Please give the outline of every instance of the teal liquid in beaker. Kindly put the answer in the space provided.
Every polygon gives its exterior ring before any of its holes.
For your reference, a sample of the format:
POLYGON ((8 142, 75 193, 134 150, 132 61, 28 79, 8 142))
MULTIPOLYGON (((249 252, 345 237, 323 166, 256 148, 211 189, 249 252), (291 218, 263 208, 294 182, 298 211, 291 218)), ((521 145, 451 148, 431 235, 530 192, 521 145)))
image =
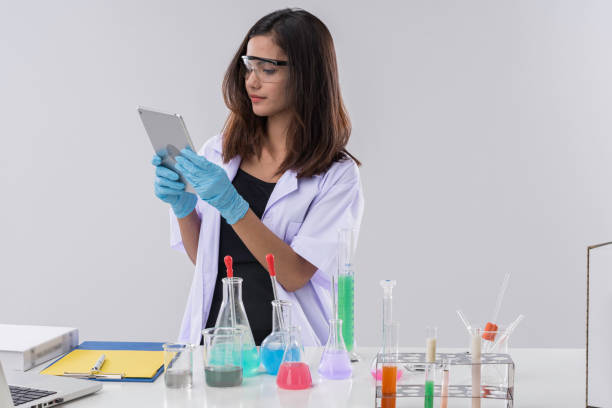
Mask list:
POLYGON ((350 352, 353 350, 354 342, 354 276, 340 273, 338 277, 338 318, 342 320, 342 334, 347 351, 350 352))

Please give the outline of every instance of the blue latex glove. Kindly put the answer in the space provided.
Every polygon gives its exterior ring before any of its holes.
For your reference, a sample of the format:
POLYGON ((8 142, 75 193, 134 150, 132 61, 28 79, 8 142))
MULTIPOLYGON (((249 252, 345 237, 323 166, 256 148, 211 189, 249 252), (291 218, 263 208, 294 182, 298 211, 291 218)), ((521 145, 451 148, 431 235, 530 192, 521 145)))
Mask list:
POLYGON ((197 197, 195 194, 186 192, 184 183, 178 181, 179 175, 175 172, 161 165, 162 161, 161 156, 153 155, 152 163, 156 168, 156 179, 154 185, 155 195, 163 201, 170 204, 177 218, 182 218, 190 214, 195 208, 197 201, 197 197))
POLYGON ((200 197, 211 205, 218 209, 221 214, 226 220, 228 224, 233 224, 243 218, 249 207, 248 203, 240 196, 232 184, 223 168, 194 153, 191 149, 187 148, 182 150, 180 155, 176 157, 176 168, 192 185, 200 197))

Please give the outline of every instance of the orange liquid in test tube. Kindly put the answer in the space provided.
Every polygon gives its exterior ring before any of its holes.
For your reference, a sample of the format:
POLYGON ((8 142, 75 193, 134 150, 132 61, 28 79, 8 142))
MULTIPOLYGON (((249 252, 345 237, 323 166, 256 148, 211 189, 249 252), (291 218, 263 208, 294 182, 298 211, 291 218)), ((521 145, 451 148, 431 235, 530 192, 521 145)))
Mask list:
POLYGON ((395 408, 396 404, 396 398, 395 396, 396 392, 397 370, 397 366, 383 366, 382 375, 382 408, 395 408))

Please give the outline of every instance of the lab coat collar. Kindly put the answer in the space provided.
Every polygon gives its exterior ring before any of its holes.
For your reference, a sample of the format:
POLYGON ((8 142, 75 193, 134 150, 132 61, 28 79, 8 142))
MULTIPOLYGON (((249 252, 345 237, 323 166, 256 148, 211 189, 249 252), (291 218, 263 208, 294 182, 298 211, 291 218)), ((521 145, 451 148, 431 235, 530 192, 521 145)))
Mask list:
POLYGON ((286 170, 278 181, 269 199, 262 217, 263 218, 270 209, 276 203, 284 197, 297 190, 298 186, 297 174, 294 170, 288 169, 290 170, 286 170))
MULTIPOLYGON (((298 189, 297 173, 293 170, 286 170, 276 184, 266 206, 266 208, 262 217, 263 218, 272 206, 286 196, 298 189)), ((223 163, 222 166, 225 170, 230 180, 233 180, 241 163, 241 156, 236 156, 227 163, 223 163)))
MULTIPOLYGON (((272 206, 280 200, 297 189, 298 187, 297 173, 292 169, 285 171, 277 183, 268 201, 266 208, 262 217, 263 218, 272 206)), ((230 180, 233 180, 241 163, 241 157, 237 155, 227 163, 222 163, 222 166, 225 170, 230 180)), ((220 155, 222 155, 222 143, 217 143, 213 148, 220 155)))

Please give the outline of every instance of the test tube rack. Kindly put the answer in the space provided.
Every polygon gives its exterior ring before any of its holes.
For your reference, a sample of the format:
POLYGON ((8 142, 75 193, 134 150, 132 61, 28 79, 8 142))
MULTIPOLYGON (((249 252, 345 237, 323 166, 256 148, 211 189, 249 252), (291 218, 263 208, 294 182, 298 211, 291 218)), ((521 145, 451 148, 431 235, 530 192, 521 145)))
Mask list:
MULTIPOLYGON (((514 394, 514 381, 515 365, 510 355, 498 353, 482 353, 480 363, 472 363, 469 351, 461 353, 436 353, 436 371, 441 373, 442 361, 447 360, 450 367, 450 379, 448 387, 448 393, 449 405, 453 406, 450 401, 457 398, 472 399, 471 371, 473 365, 480 364, 482 375, 480 399, 483 407, 494 406, 498 407, 513 408, 514 394)), ((397 382, 395 397, 398 407, 402 405, 400 398, 425 398, 424 369, 426 364, 425 353, 400 353, 393 355, 378 353, 376 361, 377 372, 382 372, 383 365, 393 364, 404 370, 404 376, 397 382)), ((383 406, 382 380, 378 378, 376 382, 375 401, 375 408, 383 406)), ((439 407, 441 398, 441 384, 437 380, 434 390, 435 407, 439 407)), ((437 379, 442 377, 437 375, 437 379)))

